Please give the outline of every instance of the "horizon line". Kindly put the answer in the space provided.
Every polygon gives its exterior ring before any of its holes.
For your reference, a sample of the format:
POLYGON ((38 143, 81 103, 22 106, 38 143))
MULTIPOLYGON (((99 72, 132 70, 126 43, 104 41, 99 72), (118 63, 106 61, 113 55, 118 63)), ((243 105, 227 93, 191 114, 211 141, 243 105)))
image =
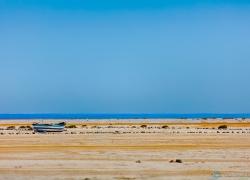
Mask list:
POLYGON ((217 118, 228 119, 233 118, 231 119, 240 118, 250 118, 250 113, 0 113, 0 119, 187 119, 210 118, 214 119, 217 118))

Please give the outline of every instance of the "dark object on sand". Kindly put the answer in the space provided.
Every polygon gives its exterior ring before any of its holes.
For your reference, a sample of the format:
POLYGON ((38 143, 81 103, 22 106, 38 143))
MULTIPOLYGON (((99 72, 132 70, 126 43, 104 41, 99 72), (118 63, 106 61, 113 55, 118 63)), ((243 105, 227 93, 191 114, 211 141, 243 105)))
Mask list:
POLYGON ((169 128, 168 125, 163 125, 162 128, 165 129, 169 128))
POLYGON ((26 129, 30 131, 34 129, 30 126, 26 126, 26 129))
POLYGON ((72 124, 65 126, 65 128, 77 128, 76 125, 72 124))
POLYGON ((60 132, 64 131, 65 125, 66 123, 64 122, 60 122, 62 123, 46 124, 42 124, 36 123, 32 124, 34 131, 39 132, 60 132))
POLYGON ((29 130, 29 131, 34 129, 30 126, 21 126, 17 129, 22 130, 29 130))
POLYGON ((141 128, 147 128, 147 125, 141 125, 141 128))
POLYGON ((20 126, 19 129, 26 129, 26 126, 20 126))
POLYGON ((221 125, 217 128, 220 129, 227 129, 227 125, 221 125))
POLYGON ((175 160, 170 160, 169 163, 182 163, 182 160, 181 159, 177 159, 174 161, 175 160))
POLYGON ((176 159, 176 161, 174 162, 178 163, 182 163, 182 160, 180 159, 176 159))
POLYGON ((139 160, 137 160, 136 163, 141 163, 141 161, 139 160))
POLYGON ((15 130, 15 126, 10 126, 5 129, 7 130, 15 130))

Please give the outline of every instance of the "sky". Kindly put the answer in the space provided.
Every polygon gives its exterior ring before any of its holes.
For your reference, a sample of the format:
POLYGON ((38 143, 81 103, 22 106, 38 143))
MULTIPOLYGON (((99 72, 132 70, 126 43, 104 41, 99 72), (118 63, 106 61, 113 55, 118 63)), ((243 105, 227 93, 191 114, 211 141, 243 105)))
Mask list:
POLYGON ((250 1, 242 0, 116 0, 0 0, 0 113, 250 113, 250 1))

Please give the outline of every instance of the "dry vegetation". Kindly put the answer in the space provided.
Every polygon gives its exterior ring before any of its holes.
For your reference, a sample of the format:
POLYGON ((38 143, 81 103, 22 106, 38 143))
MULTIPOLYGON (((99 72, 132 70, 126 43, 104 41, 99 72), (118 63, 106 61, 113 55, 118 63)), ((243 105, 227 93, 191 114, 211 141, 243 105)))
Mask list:
POLYGON ((77 126, 73 124, 68 124, 70 125, 66 125, 65 128, 69 128, 69 129, 73 128, 77 128, 77 126))

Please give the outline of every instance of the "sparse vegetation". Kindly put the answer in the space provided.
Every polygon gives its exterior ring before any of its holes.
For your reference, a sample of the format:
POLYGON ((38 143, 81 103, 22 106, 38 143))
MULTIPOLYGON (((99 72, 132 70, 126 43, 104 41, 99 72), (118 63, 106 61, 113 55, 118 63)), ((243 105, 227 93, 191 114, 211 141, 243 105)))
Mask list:
POLYGON ((221 125, 217 128, 220 129, 227 129, 227 125, 221 125))
POLYGON ((77 128, 76 125, 72 124, 68 125, 66 125, 65 128, 77 128))
POLYGON ((30 131, 34 129, 30 126, 26 126, 26 129, 30 131))
POLYGON ((27 127, 25 126, 20 126, 19 129, 25 129, 27 127))
POLYGON ((143 124, 142 126, 141 124, 141 128, 147 128, 147 125, 143 124))
POLYGON ((5 129, 7 130, 15 130, 15 126, 10 126, 5 129))
POLYGON ((182 160, 181 159, 178 159, 174 160, 170 160, 169 163, 182 163, 182 160))
POLYGON ((182 160, 180 159, 176 159, 176 161, 174 162, 178 163, 182 163, 182 160))
POLYGON ((139 160, 137 160, 136 163, 141 163, 141 161, 139 160))
POLYGON ((169 128, 169 126, 167 125, 163 125, 162 128, 165 129, 169 128))
POLYGON ((34 129, 30 126, 21 126, 17 129, 22 130, 32 130, 34 129))

